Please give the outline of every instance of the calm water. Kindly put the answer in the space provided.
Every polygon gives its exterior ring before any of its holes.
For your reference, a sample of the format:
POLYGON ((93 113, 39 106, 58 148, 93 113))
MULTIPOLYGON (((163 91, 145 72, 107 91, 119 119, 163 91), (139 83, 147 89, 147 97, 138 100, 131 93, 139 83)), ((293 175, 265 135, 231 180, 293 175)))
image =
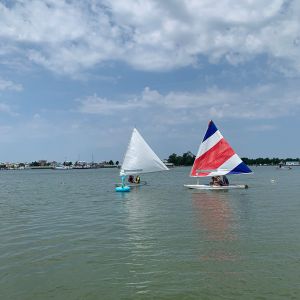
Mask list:
POLYGON ((198 192, 184 189, 183 184, 193 181, 188 178, 189 168, 175 168, 169 172, 141 176, 151 184, 126 194, 115 193, 113 185, 118 178, 117 169, 50 171, 0 171, 0 298, 17 300, 54 299, 300 299, 300 202, 299 195, 300 167, 287 171, 279 171, 272 167, 254 167, 255 175, 230 177, 237 183, 246 183, 251 187, 247 190, 215 191, 198 192))

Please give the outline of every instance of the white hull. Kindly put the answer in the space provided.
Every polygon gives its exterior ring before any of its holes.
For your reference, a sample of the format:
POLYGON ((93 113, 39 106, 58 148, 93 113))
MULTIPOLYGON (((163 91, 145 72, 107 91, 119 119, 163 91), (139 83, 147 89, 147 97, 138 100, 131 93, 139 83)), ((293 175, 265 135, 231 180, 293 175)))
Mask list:
POLYGON ((220 186, 204 185, 194 184, 188 185, 189 184, 185 185, 184 186, 190 189, 205 190, 221 190, 238 189, 244 189, 248 188, 248 185, 236 185, 220 186))

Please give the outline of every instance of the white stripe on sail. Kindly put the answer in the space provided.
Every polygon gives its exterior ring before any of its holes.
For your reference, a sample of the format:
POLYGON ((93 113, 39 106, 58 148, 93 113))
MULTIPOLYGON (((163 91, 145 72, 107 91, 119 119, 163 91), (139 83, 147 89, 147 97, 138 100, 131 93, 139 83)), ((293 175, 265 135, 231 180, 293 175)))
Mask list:
POLYGON ((239 165, 242 161, 238 155, 236 154, 235 154, 231 157, 216 170, 217 171, 212 172, 208 175, 206 176, 218 176, 227 174, 230 172, 239 165))
POLYGON ((219 130, 218 129, 215 133, 203 142, 200 145, 196 158, 202 155, 209 150, 219 142, 223 137, 219 130))

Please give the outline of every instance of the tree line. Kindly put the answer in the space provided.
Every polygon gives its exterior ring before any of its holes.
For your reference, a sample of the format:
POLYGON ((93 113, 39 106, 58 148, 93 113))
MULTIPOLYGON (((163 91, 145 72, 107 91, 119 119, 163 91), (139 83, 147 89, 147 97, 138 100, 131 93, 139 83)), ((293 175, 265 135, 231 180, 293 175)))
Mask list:
MULTIPOLYGON (((279 165, 280 163, 284 164, 288 161, 299 161, 300 163, 300 158, 263 158, 261 157, 253 159, 245 157, 240 158, 248 165, 279 165)), ((192 166, 195 158, 195 156, 191 151, 187 151, 181 155, 177 155, 176 153, 171 154, 167 160, 169 163, 173 163, 176 166, 192 166)))
POLYGON ((260 158, 252 159, 244 157, 240 158, 248 165, 275 165, 284 164, 289 161, 298 162, 300 162, 300 158, 260 158))

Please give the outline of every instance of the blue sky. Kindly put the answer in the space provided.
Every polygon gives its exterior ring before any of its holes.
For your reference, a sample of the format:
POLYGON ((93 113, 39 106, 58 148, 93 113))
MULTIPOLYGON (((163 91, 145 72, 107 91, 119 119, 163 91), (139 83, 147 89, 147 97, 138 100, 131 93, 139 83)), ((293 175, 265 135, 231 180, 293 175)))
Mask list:
POLYGON ((96 161, 122 159, 132 129, 135 125, 157 154, 163 159, 173 152, 180 154, 189 150, 196 153, 210 119, 214 121, 223 134, 240 156, 255 157, 299 157, 300 97, 299 89, 300 63, 300 1, 267 0, 239 1, 189 0, 144 1, 130 0, 115 1, 111 0, 21 1, 0 1, 0 161, 32 161, 37 159, 58 160, 91 160, 92 154, 96 161))

